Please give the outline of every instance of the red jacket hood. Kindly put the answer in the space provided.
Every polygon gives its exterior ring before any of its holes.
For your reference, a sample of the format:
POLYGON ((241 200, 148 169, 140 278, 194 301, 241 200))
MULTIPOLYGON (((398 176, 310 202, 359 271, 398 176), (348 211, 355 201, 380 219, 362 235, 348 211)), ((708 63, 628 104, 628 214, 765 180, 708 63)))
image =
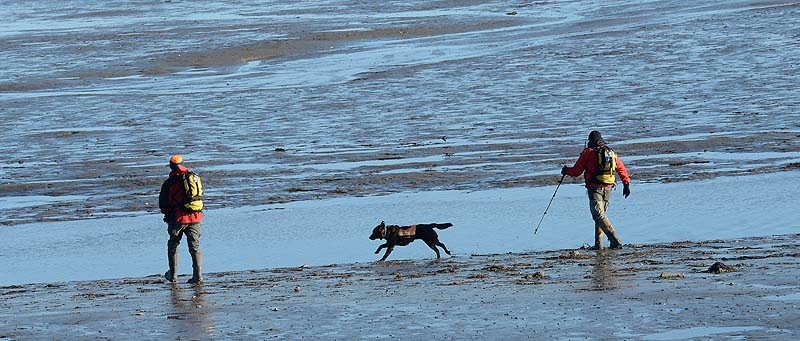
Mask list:
POLYGON ((177 169, 170 172, 169 176, 178 176, 186 173, 189 172, 189 169, 181 164, 178 164, 176 168, 178 168, 177 169))

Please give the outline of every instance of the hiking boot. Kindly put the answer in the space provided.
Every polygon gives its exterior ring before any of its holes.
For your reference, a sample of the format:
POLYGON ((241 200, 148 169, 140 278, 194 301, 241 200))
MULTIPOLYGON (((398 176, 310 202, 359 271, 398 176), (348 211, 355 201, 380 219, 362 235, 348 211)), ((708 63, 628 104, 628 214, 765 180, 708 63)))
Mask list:
POLYGON ((169 282, 174 283, 177 281, 177 276, 171 270, 167 270, 164 275, 165 279, 169 282))
POLYGON ((169 282, 175 283, 177 280, 177 272, 176 270, 178 262, 178 255, 177 250, 170 250, 168 247, 168 263, 169 269, 164 275, 165 279, 169 282))
POLYGON ((600 226, 604 228, 604 231, 609 240, 611 249, 622 249, 622 244, 615 230, 606 217, 600 226))
POLYGON ((609 247, 612 249, 622 249, 622 244, 619 238, 616 233, 612 231, 613 232, 609 235, 610 245, 609 247))
POLYGON ((202 273, 201 268, 202 270, 202 255, 199 251, 191 254, 193 263, 192 268, 193 266, 193 273, 192 277, 186 282, 192 284, 203 282, 202 273))
POLYGON ((599 223, 595 223, 594 245, 591 249, 594 250, 601 250, 603 249, 602 245, 602 241, 604 238, 604 233, 599 223))

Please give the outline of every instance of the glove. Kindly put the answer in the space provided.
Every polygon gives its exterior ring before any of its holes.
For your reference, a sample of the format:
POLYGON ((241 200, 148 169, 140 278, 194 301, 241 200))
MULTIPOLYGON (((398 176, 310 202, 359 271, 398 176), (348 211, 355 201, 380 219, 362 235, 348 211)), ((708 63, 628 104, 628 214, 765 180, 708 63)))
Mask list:
POLYGON ((567 168, 568 168, 567 166, 563 166, 561 170, 561 174, 563 175, 567 175, 567 168))
POLYGON ((624 184, 623 193, 624 198, 627 198, 630 194, 631 193, 629 184, 624 184))

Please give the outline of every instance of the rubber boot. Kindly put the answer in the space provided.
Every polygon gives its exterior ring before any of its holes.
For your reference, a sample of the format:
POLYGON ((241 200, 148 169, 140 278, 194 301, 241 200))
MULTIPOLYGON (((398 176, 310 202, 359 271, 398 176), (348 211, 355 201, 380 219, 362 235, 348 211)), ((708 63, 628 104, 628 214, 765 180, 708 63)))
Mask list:
POLYGON ((610 249, 622 249, 622 244, 613 227, 608 219, 604 217, 602 226, 606 235, 607 235, 610 242, 610 249))
POLYGON ((604 232, 601 228, 599 223, 595 223, 595 236, 593 250, 601 250, 603 249, 602 244, 602 240, 604 236, 604 232))
POLYGON ((202 255, 199 251, 191 254, 193 265, 192 264, 193 269, 193 273, 192 277, 186 283, 198 283, 203 282, 202 273, 201 268, 202 270, 202 255))
POLYGON ((168 261, 169 269, 164 275, 166 280, 173 283, 177 282, 177 273, 178 255, 177 250, 172 251, 168 250, 168 261))
POLYGON ((622 249, 622 244, 618 236, 617 235, 614 230, 612 230, 611 234, 608 235, 610 242, 610 244, 609 248, 614 249, 622 249))

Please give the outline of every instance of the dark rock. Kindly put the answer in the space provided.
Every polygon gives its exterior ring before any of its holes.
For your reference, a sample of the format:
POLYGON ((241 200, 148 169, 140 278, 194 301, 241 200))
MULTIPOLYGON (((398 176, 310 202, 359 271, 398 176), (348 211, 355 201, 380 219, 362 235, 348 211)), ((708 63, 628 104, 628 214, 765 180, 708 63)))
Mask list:
POLYGON ((736 269, 721 262, 716 262, 705 272, 710 273, 719 274, 723 273, 732 272, 738 271, 736 269))

